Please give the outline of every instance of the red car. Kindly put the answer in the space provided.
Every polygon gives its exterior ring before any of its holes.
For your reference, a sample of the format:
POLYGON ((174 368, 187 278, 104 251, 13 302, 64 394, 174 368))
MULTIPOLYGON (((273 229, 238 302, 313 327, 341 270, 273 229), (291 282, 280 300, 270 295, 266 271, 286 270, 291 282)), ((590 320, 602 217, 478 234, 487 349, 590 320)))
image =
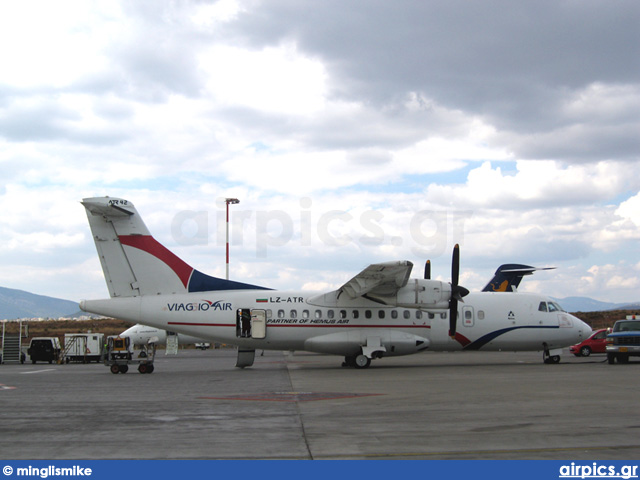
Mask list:
POLYGON ((606 353, 606 343, 607 329, 598 329, 588 338, 580 343, 570 347, 570 352, 578 357, 582 356, 586 357, 593 353, 606 353))

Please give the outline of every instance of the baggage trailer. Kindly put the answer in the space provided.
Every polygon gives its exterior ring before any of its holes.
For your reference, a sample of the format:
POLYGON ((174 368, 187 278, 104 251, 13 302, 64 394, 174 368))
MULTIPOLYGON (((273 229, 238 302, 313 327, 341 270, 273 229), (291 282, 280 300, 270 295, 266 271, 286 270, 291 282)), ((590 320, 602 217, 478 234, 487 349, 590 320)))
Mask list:
POLYGON ((151 374, 154 370, 154 362, 156 347, 157 337, 152 337, 146 345, 144 345, 136 358, 134 358, 134 351, 129 337, 109 336, 107 339, 107 345, 105 355, 104 364, 110 368, 111 373, 115 374, 120 373, 127 373, 129 369, 129 365, 138 365, 138 371, 142 374, 151 374))

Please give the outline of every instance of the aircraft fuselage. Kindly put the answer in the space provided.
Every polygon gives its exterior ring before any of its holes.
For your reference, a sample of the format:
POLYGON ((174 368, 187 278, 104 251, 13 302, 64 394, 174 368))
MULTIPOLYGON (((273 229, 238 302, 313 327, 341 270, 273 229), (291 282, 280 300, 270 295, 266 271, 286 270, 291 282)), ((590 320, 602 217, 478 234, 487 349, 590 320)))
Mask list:
POLYGON ((427 310, 383 305, 363 297, 341 299, 330 307, 322 303, 322 297, 304 292, 265 290, 228 291, 130 297, 82 301, 82 310, 151 326, 217 342, 237 345, 241 348, 276 350, 301 350, 349 356, 358 354, 366 344, 380 356, 406 355, 428 349, 436 351, 483 350, 540 351, 544 349, 556 349, 580 343, 592 330, 579 319, 565 312, 542 309, 541 304, 553 303, 546 296, 520 293, 470 293, 459 305, 458 327, 454 340, 448 336, 448 309, 427 310))

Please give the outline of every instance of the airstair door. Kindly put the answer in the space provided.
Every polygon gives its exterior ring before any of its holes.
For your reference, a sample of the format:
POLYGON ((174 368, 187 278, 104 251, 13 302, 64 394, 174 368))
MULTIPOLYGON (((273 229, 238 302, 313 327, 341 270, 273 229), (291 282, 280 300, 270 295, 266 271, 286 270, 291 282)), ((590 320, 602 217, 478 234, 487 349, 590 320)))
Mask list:
POLYGON ((266 336, 266 311, 262 309, 253 309, 251 312, 251 337, 255 339, 264 339, 266 336))

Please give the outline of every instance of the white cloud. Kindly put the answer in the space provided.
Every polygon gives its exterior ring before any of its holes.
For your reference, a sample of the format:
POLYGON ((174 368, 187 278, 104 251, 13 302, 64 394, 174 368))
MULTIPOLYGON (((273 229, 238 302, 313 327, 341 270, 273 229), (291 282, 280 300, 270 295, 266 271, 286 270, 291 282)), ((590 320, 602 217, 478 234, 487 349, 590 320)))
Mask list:
POLYGON ((2 6, 0 18, 0 54, 3 64, 2 83, 12 85, 22 90, 36 87, 40 88, 63 87, 70 85, 79 78, 92 72, 104 70, 106 64, 100 52, 101 46, 115 33, 113 29, 119 16, 118 5, 112 2, 97 2, 69 1, 52 3, 47 1, 28 0, 23 2, 7 3, 2 6))
POLYGON ((638 194, 621 203, 617 209, 616 208, 615 214, 625 219, 630 220, 634 224, 640 228, 640 192, 638 194))
POLYGON ((572 204, 581 204, 587 201, 601 202, 616 195, 631 183, 626 175, 631 171, 635 171, 637 167, 623 163, 601 162, 596 164, 563 166, 561 162, 550 160, 543 161, 519 160, 516 164, 516 172, 503 173, 501 166, 494 167, 489 161, 470 171, 467 183, 463 185, 440 185, 430 186, 427 191, 429 197, 441 202, 446 198, 456 204, 476 208, 530 208, 534 206, 558 206, 572 204))
POLYGON ((324 108, 326 91, 324 66, 319 62, 301 55, 294 44, 285 44, 275 48, 267 48, 257 51, 249 51, 242 48, 225 45, 217 45, 201 52, 199 58, 201 68, 207 79, 207 88, 213 99, 223 107, 229 105, 276 113, 280 115, 310 115, 324 108))

